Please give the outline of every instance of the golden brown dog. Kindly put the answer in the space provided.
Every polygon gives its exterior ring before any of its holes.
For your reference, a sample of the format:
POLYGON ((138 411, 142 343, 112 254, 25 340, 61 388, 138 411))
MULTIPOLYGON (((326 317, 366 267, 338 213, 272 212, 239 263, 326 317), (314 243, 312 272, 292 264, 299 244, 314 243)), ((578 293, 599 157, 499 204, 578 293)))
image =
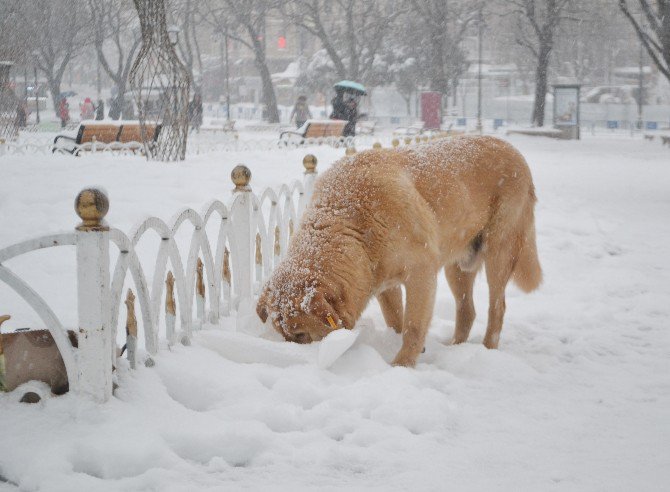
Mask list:
POLYGON ((497 349, 505 308, 505 289, 510 277, 525 292, 533 291, 540 283, 542 275, 537 255, 534 222, 535 193, 529 168, 521 154, 509 144, 496 138, 467 136, 396 150, 372 150, 342 159, 317 180, 312 200, 290 245, 286 257, 269 279, 258 302, 257 313, 264 322, 270 317, 274 326, 287 340, 304 343, 320 340, 335 328, 352 328, 373 295, 377 297, 387 324, 403 336, 402 348, 393 361, 394 365, 413 366, 422 350, 432 315, 438 272, 443 266, 456 302, 456 324, 453 343, 466 342, 475 317, 472 295, 474 278, 484 263, 489 287, 489 314, 484 346, 497 349), (404 310, 401 288, 404 284, 406 297, 404 310))

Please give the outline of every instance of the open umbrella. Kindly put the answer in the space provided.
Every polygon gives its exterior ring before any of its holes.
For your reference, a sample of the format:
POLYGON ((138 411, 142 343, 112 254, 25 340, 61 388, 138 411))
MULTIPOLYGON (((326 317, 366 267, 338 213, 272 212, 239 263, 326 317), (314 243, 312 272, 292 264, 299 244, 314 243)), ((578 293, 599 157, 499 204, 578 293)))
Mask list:
POLYGON ((60 92, 59 97, 60 99, 65 98, 72 97, 76 95, 78 93, 71 91, 60 92))
POLYGON ((366 95, 367 93, 365 88, 362 84, 352 81, 345 80, 335 83, 334 88, 340 90, 357 93, 361 95, 366 95))

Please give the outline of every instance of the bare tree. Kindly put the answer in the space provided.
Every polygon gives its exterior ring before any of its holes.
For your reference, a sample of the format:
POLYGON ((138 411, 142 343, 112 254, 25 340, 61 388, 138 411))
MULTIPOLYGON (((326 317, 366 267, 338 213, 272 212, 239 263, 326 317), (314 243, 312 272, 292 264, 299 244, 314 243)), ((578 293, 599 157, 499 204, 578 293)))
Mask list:
POLYGON ((197 33, 204 23, 204 13, 206 10, 201 2, 193 0, 176 0, 171 3, 170 15, 181 30, 177 47, 180 58, 189 72, 192 81, 196 81, 196 66, 198 74, 202 74, 203 67, 201 49, 197 33))
POLYGON ((335 72, 340 79, 358 80, 366 84, 373 76, 373 65, 383 47, 386 35, 397 18, 408 10, 401 8, 394 8, 387 2, 379 0, 295 0, 282 5, 282 12, 292 22, 318 38, 332 61, 335 72))
POLYGON ((94 45, 100 65, 113 82, 117 90, 117 95, 110 108, 110 117, 115 120, 120 118, 125 102, 125 94, 128 81, 128 76, 133 63, 136 52, 141 42, 141 38, 138 33, 139 25, 130 0, 88 0, 89 9, 94 36, 94 45), (109 51, 113 52, 113 56, 109 56, 109 51))
POLYGON ((30 59, 29 46, 29 35, 27 31, 21 27, 22 17, 20 10, 20 5, 13 2, 3 1, 0 4, 0 60, 11 61, 25 60, 30 59))
POLYGON ((516 41, 530 52, 536 61, 535 78, 535 93, 532 117, 532 125, 543 126, 546 100, 546 94, 548 86, 548 70, 551 54, 554 47, 554 37, 557 29, 561 22, 566 19, 565 13, 572 0, 507 0, 513 7, 512 11, 516 16, 517 24, 516 41))
POLYGON ((414 15, 418 16, 423 25, 422 33, 424 37, 425 45, 432 47, 424 53, 426 57, 425 63, 430 89, 446 95, 450 93, 450 85, 454 90, 467 66, 462 48, 462 41, 472 23, 477 19, 483 2, 435 0, 411 0, 414 15))
POLYGON ((279 123, 279 113, 275 91, 266 57, 265 34, 265 27, 266 17, 271 10, 276 7, 274 0, 216 0, 208 5, 207 15, 218 31, 237 41, 248 48, 253 52, 255 64, 261 79, 263 101, 267 112, 266 116, 269 123, 279 123))
POLYGON ((57 109, 63 76, 66 68, 72 60, 86 45, 87 33, 85 16, 75 14, 82 11, 86 8, 81 0, 33 0, 24 2, 16 2, 18 16, 22 25, 30 35, 29 44, 33 51, 33 58, 38 68, 45 74, 55 109, 57 109))
POLYGON ((636 18, 628 5, 627 0, 619 0, 619 6, 622 12, 632 25, 640 40, 655 64, 664 75, 670 82, 670 0, 656 0, 654 8, 649 0, 639 0, 633 3, 639 5, 641 12, 641 19, 636 18), (648 25, 648 30, 644 25, 648 25))

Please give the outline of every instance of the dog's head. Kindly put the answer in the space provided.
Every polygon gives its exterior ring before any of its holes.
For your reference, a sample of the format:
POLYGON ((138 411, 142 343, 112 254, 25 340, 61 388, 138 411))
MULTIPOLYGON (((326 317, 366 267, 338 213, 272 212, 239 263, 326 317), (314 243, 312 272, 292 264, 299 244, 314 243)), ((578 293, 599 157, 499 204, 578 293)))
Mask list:
POLYGON ((321 340, 332 331, 343 327, 339 317, 328 300, 326 294, 317 287, 307 288, 307 293, 299 297, 276 291, 267 286, 258 300, 256 312, 264 324, 269 318, 274 328, 288 341, 305 344, 321 340))

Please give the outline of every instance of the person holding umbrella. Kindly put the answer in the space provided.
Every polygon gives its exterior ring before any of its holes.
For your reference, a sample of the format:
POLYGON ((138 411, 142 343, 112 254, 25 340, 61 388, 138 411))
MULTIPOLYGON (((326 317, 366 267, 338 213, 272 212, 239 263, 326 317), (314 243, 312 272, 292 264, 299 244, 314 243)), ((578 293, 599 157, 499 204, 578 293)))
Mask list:
POLYGON ((361 84, 355 82, 343 80, 334 85, 336 91, 336 95, 331 101, 333 108, 330 119, 346 120, 348 122, 343 131, 343 136, 355 136, 356 121, 365 115, 358 115, 358 104, 361 96, 367 93, 365 87, 361 84))

